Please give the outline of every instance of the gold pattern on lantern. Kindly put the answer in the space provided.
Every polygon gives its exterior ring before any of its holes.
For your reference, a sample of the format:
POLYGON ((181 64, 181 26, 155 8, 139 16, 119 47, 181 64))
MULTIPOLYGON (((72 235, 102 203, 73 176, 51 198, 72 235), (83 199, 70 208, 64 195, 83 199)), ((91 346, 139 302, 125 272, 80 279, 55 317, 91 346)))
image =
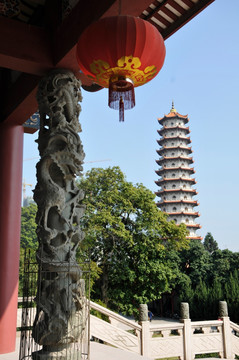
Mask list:
POLYGON ((139 86, 144 84, 153 78, 157 72, 157 68, 154 65, 148 66, 143 70, 139 69, 141 65, 141 60, 137 57, 132 56, 124 56, 120 58, 117 62, 117 66, 113 68, 110 68, 110 65, 106 62, 102 60, 96 60, 90 65, 90 69, 93 74, 95 74, 95 77, 90 76, 88 77, 92 79, 100 85, 107 88, 109 87, 109 81, 114 79, 114 75, 116 77, 122 76, 126 78, 130 78, 133 82, 135 87, 139 86))

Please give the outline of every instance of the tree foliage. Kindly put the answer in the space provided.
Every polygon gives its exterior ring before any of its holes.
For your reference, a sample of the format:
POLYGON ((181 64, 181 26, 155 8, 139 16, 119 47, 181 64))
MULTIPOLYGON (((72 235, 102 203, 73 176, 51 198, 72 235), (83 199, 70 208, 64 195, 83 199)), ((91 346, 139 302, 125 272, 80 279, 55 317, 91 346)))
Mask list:
POLYGON ((26 207, 22 207, 21 214, 21 236, 20 240, 21 248, 25 248, 23 249, 29 248, 36 249, 38 245, 37 240, 36 230, 37 226, 35 220, 37 208, 36 204, 33 203, 26 207))
POLYGON ((204 243, 203 244, 205 249, 211 254, 215 251, 218 250, 218 245, 216 241, 214 239, 211 233, 209 232, 208 232, 205 237, 204 239, 204 243))
MULTIPOLYGON (((189 301, 191 318, 195 320, 216 319, 218 315, 218 300, 224 300, 228 301, 229 315, 233 321, 239 322, 239 253, 228 250, 220 250, 211 233, 207 234, 203 242, 196 240, 191 240, 189 246, 185 237, 187 233, 184 225, 176 226, 174 222, 168 222, 165 215, 159 211, 154 201, 154 194, 141 184, 134 185, 126 180, 124 175, 118 167, 104 169, 93 169, 80 180, 79 186, 85 190, 86 213, 81 222, 86 234, 85 239, 79 248, 78 257, 83 270, 87 272, 90 264, 84 261, 90 259, 92 297, 107 304, 113 309, 131 314, 135 311, 140 303, 148 303, 159 298, 164 293, 175 293, 180 301, 189 301)), ((35 219, 37 207, 34 203, 22 208, 20 270, 20 293, 23 288, 24 271, 23 270, 25 249, 37 249, 37 240, 35 219)), ((34 251, 30 260, 35 262, 34 251)))
POLYGON ((217 243, 214 239, 212 235, 208 232, 203 243, 192 239, 188 249, 182 251, 181 256, 181 269, 189 279, 190 283, 182 286, 178 291, 180 301, 187 301, 190 305, 190 316, 194 320, 216 319, 218 315, 218 301, 223 300, 228 301, 229 315, 233 321, 239 322, 238 308, 239 304, 239 284, 238 280, 239 262, 239 253, 234 253, 228 249, 220 250, 217 243))
POLYGON ((98 298, 115 309, 132 314, 137 308, 140 303, 145 303, 159 298, 161 293, 171 290, 174 282, 178 275, 172 261, 166 259, 166 253, 175 250, 180 250, 187 245, 186 235, 187 231, 184 225, 177 226, 174 222, 168 222, 165 215, 157 207, 154 201, 155 195, 141 184, 134 185, 126 180, 124 175, 118 167, 103 169, 93 169, 86 174, 85 178, 81 179, 79 186, 85 191, 86 214, 82 220, 82 225, 86 234, 85 241, 91 249, 91 258, 100 268, 102 272, 99 279, 94 286, 94 296, 98 298))

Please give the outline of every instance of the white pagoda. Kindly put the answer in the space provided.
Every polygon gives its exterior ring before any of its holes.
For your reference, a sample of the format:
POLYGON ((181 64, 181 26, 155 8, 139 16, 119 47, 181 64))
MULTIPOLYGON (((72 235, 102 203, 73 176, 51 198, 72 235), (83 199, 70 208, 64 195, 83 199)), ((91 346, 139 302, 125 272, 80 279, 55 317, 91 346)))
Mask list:
POLYGON ((192 176, 195 172, 191 164, 194 162, 191 156, 192 150, 189 146, 191 142, 189 135, 190 131, 186 125, 189 120, 187 115, 182 115, 177 112, 172 102, 172 107, 169 114, 157 120, 162 127, 158 132, 161 139, 157 141, 161 148, 157 152, 160 158, 156 161, 160 168, 155 173, 160 177, 156 183, 160 188, 156 193, 160 200, 157 205, 162 211, 168 214, 168 220, 174 220, 176 224, 185 223, 189 232, 188 239, 203 239, 195 233, 201 226, 194 221, 200 214, 193 209, 199 204, 193 198, 197 193, 193 186, 196 182, 192 176))

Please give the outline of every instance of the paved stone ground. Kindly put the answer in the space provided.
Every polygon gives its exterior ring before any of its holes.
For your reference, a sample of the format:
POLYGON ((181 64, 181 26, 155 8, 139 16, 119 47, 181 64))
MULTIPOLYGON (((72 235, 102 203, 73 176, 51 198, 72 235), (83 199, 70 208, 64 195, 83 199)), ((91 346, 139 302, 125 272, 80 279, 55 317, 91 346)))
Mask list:
MULTIPOLYGON (((128 351, 124 351, 113 347, 101 344, 95 342, 91 342, 91 347, 90 360, 149 360, 148 358, 132 353, 128 351)), ((0 355, 0 360, 19 360, 19 354, 18 350, 19 348, 20 338, 18 335, 16 342, 16 348, 17 350, 13 353, 6 354, 0 355)), ((212 358, 207 358, 209 359, 203 358, 205 359, 196 359, 199 360, 219 360, 212 358)), ((221 360, 227 360, 225 359, 219 359, 221 360)), ((31 359, 27 359, 25 360, 29 360, 31 359)))
MULTIPOLYGON (((147 358, 128 351, 124 351, 113 347, 101 344, 95 342, 91 342, 90 351, 90 360, 150 360, 147 358)), ((0 360, 19 360, 19 351, 20 337, 18 336, 16 340, 16 350, 14 353, 4 354, 0 355, 0 360)), ((25 360, 29 360, 31 359, 27 359, 25 360)))

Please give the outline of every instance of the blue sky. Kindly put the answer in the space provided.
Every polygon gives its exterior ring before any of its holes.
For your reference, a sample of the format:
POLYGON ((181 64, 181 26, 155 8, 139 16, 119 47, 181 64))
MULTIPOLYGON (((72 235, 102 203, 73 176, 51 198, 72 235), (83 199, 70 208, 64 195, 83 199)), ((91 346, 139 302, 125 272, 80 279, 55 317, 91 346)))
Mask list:
MULTIPOLYGON (((221 249, 227 248, 233 251, 239 251, 239 234, 238 217, 239 197, 238 193, 239 175, 238 156, 239 108, 239 30, 238 26, 239 0, 216 0, 211 5, 166 41, 166 57, 164 65, 158 76, 149 83, 136 89, 136 107, 125 112, 125 123, 119 123, 117 111, 108 108, 108 94, 106 88, 93 94, 82 90, 83 95, 82 110, 80 117, 83 131, 80 135, 86 152, 84 172, 94 167, 120 166, 128 181, 135 183, 142 183, 154 192, 158 189, 155 182, 158 178, 155 172, 158 167, 155 161, 158 157, 156 151, 159 147, 156 141, 159 137, 156 131, 160 128, 157 119, 169 113, 173 99, 176 110, 181 114, 189 116, 194 163, 197 195, 199 207, 195 208, 202 215, 196 220, 203 228, 197 233, 203 237, 210 231, 221 249)), ((33 187, 26 186, 26 194, 31 196, 31 191, 36 183, 35 166, 38 154, 37 146, 35 141, 37 134, 24 136, 24 156, 23 179, 33 187)))

